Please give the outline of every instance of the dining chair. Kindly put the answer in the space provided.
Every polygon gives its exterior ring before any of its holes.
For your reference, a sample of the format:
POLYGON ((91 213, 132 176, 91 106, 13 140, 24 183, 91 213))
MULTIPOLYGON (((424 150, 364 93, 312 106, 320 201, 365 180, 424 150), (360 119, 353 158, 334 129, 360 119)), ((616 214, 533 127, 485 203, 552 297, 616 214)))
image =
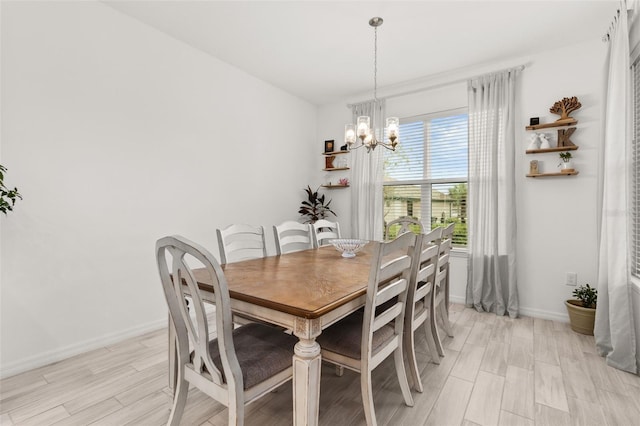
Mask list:
POLYGON ((407 232, 424 233, 424 227, 420 221, 412 217, 408 216, 403 216, 389 222, 385 228, 385 239, 391 239, 389 238, 391 231, 397 230, 394 236, 397 236, 407 232))
POLYGON ((242 260, 267 257, 264 227, 242 224, 233 224, 225 228, 216 230, 218 241, 221 260, 221 264, 236 262, 242 260))
POLYGON ((449 286, 449 270, 450 252, 452 245, 452 224, 443 229, 442 236, 439 247, 439 255, 434 282, 432 302, 432 311, 434 316, 431 324, 432 332, 438 353, 441 357, 445 355, 438 329, 438 318, 443 328, 449 337, 453 337, 452 328, 449 319, 448 302, 449 286))
POLYGON ((253 323, 233 329, 229 292, 224 274, 218 262, 205 248, 180 236, 169 236, 156 241, 156 256, 161 280, 177 342, 177 381, 168 425, 178 425, 185 408, 190 384, 228 408, 228 425, 242 425, 244 421, 244 411, 245 405, 292 379, 292 360, 296 338, 264 324, 253 323), (203 300, 191 266, 195 264, 205 269, 212 282, 215 299, 215 321, 217 338, 210 340, 208 323, 203 300), (191 316, 184 299, 187 294, 192 298, 191 316))
POLYGON ((404 364, 402 340, 407 293, 413 270, 417 265, 419 247, 423 236, 407 233, 390 242, 371 242, 374 246, 364 311, 357 311, 324 330, 317 339, 321 349, 321 356, 323 360, 360 373, 361 390, 366 421, 368 425, 376 425, 376 419, 372 393, 371 373, 384 360, 393 353, 396 372, 405 404, 413 407, 413 402, 404 364), (376 309, 386 302, 396 300, 386 309, 376 309))
POLYGON ((273 228, 275 243, 277 255, 279 255, 301 250, 313 248, 313 239, 311 225, 307 224, 303 224, 293 221, 286 221, 278 225, 274 225, 273 228))
POLYGON ((415 332, 423 325, 429 354, 434 364, 440 364, 440 357, 436 347, 431 325, 434 319, 434 315, 431 309, 434 294, 433 289, 439 255, 439 242, 443 229, 439 227, 423 235, 421 247, 419 247, 419 260, 410 281, 409 286, 405 316, 405 325, 404 342, 409 368, 409 374, 412 379, 414 388, 420 392, 424 392, 417 363, 415 347, 415 332))
POLYGON ((328 240, 333 239, 341 238, 340 226, 338 222, 332 222, 325 219, 321 219, 312 224, 312 228, 315 247, 319 247, 325 245, 329 245, 328 240))

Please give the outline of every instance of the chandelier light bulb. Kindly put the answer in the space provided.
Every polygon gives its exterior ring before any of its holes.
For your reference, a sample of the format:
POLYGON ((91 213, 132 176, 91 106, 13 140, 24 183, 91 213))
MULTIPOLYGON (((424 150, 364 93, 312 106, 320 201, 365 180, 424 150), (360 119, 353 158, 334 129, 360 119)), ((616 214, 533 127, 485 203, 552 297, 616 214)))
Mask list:
POLYGON ((346 125, 345 126, 345 143, 349 144, 350 145, 354 144, 356 140, 355 125, 353 124, 348 124, 346 125))

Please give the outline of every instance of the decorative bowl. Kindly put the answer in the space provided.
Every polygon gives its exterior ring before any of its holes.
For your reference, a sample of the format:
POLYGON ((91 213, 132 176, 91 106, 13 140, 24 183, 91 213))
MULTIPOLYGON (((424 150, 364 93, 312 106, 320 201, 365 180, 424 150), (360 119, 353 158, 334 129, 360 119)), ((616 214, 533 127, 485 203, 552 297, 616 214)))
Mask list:
POLYGON ((361 250, 368 242, 367 240, 355 239, 333 239, 328 242, 333 245, 338 251, 342 252, 342 257, 349 258, 356 257, 355 253, 361 250))

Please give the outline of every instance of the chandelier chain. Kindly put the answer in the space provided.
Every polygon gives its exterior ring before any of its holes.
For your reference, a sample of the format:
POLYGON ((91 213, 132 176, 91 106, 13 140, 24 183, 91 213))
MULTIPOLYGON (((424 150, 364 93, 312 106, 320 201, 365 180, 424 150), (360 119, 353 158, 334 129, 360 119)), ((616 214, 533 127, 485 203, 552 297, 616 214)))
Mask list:
POLYGON ((377 103, 377 27, 378 26, 374 27, 374 99, 376 105, 377 103))

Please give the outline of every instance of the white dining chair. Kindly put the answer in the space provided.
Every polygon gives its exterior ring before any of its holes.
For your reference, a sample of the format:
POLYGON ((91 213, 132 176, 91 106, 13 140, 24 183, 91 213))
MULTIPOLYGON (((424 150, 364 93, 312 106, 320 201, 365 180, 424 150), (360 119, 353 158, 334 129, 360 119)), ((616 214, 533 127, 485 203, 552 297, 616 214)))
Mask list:
POLYGON ((325 219, 321 219, 312 224, 314 243, 315 247, 319 247, 330 244, 327 242, 331 239, 341 238, 340 226, 338 222, 332 222, 325 219))
POLYGON ((228 425, 240 425, 244 423, 244 406, 293 378, 292 359, 297 338, 267 325, 254 323, 233 329, 229 292, 224 274, 218 262, 205 248, 179 236, 168 236, 156 242, 156 255, 161 281, 177 341, 177 380, 168 425, 178 425, 185 408, 190 384, 228 408, 228 425), (210 340, 207 316, 198 285, 190 265, 205 268, 213 284, 215 299, 215 321, 217 338, 210 340), (192 307, 188 309, 184 300, 187 293, 192 299, 192 307))
POLYGON ((277 255, 279 255, 301 250, 313 248, 313 239, 311 225, 307 224, 303 224, 293 221, 286 221, 278 225, 273 226, 274 237, 277 255))
POLYGON ((414 388, 420 392, 424 392, 417 363, 415 344, 415 333, 422 325, 426 339, 428 353, 435 364, 440 364, 440 357, 437 350, 432 330, 432 323, 435 317, 431 308, 434 295, 433 289, 439 255, 439 242, 443 229, 439 227, 423 235, 419 255, 418 265, 415 269, 410 282, 407 299, 407 306, 405 316, 405 325, 404 342, 409 368, 409 375, 412 379, 414 388))
POLYGON ((412 217, 408 216, 403 216, 391 221, 386 225, 385 230, 385 239, 393 239, 389 237, 393 233, 395 237, 396 237, 406 232, 424 233, 424 227, 420 221, 412 217))
POLYGON ((390 242, 373 242, 374 248, 364 311, 357 311, 334 324, 323 331, 317 340, 320 345, 322 359, 331 363, 360 373, 361 389, 366 421, 368 425, 376 425, 376 419, 372 391, 371 373, 384 360, 393 353, 396 372, 405 404, 413 407, 413 402, 404 364, 403 343, 404 317, 409 284, 413 271, 417 264, 422 235, 407 233, 390 242), (377 309, 383 305, 385 309, 377 309))
POLYGON ((453 338, 453 331, 449 319, 448 301, 449 289, 449 270, 450 252, 452 247, 453 223, 451 225, 443 229, 442 236, 439 246, 439 255, 434 282, 434 295, 432 299, 432 310, 434 317, 431 324, 432 328, 432 332, 438 353, 441 357, 445 355, 438 328, 438 319, 448 336, 453 338))
POLYGON ((216 229, 220 254, 222 264, 263 257, 267 257, 264 227, 242 224, 233 224, 223 229, 216 229))

